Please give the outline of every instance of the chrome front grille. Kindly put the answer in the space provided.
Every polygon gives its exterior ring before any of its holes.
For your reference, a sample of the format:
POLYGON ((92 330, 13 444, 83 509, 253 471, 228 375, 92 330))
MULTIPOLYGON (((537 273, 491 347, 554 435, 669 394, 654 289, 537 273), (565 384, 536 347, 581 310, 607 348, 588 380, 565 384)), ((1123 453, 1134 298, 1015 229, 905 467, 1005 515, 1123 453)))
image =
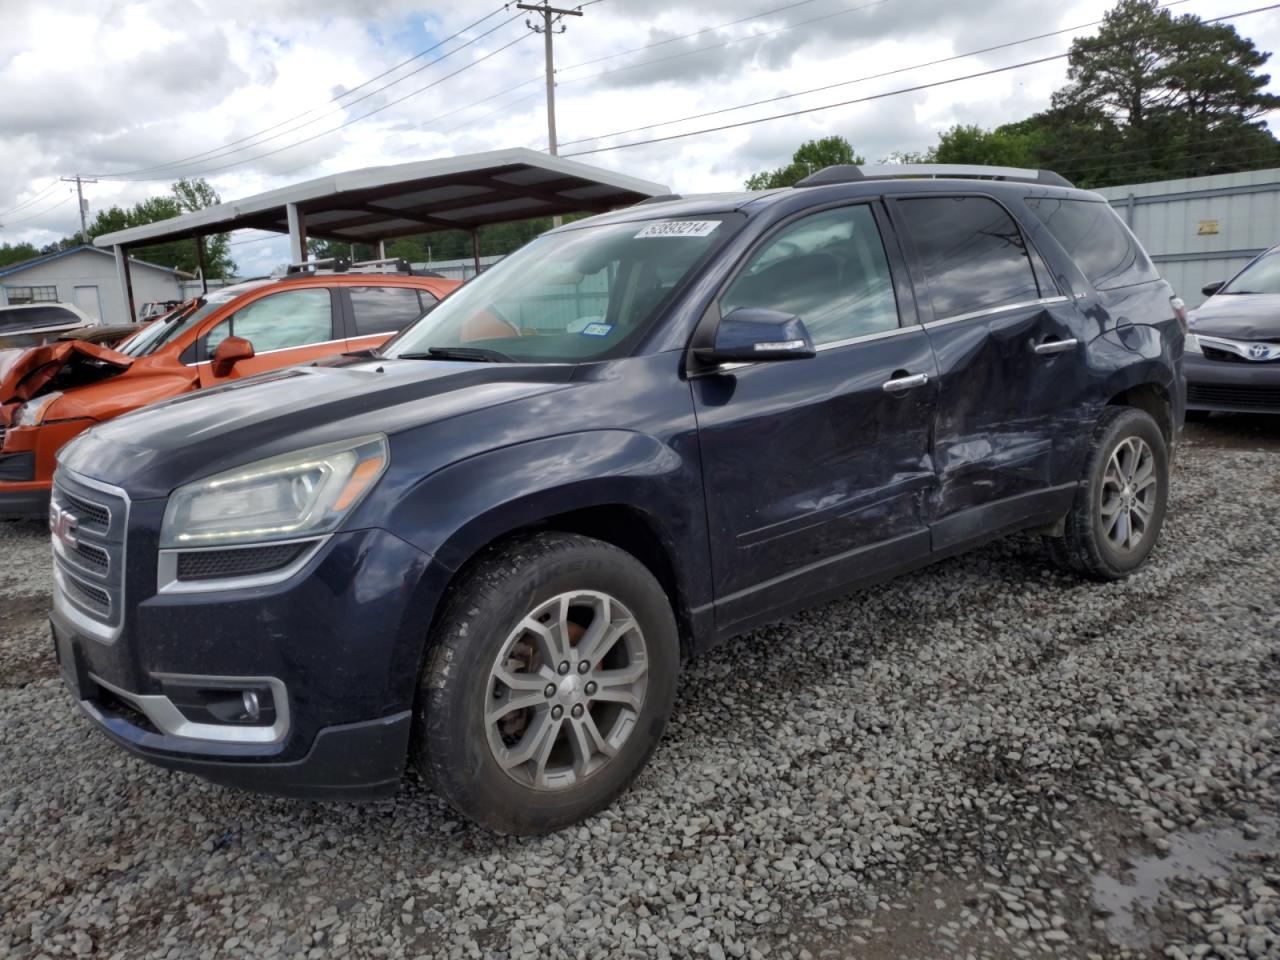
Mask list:
POLYGON ((128 499, 122 490, 59 469, 55 475, 50 505, 50 522, 54 559, 55 607, 92 635, 107 642, 115 638, 122 624, 123 609, 128 499))

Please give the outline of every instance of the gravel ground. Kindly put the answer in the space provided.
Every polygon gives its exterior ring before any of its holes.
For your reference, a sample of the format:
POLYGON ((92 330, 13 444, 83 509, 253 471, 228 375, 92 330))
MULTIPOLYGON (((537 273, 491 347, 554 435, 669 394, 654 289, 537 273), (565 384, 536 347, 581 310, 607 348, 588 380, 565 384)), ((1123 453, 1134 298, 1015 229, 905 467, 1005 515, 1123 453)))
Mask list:
POLYGON ((825 957, 1280 957, 1280 560, 1273 512, 1280 490, 1280 423, 1220 418, 1192 431, 1175 470, 1172 508, 1161 547, 1144 573, 1117 585, 1082 584, 1048 570, 1033 540, 1015 539, 758 631, 688 666, 669 733, 650 767, 616 806, 583 826, 541 840, 497 838, 458 820, 411 778, 392 802, 310 805, 237 793, 130 759, 89 729, 58 682, 43 620, 49 587, 46 536, 37 525, 0 523, 0 956, 189 957, 825 957))

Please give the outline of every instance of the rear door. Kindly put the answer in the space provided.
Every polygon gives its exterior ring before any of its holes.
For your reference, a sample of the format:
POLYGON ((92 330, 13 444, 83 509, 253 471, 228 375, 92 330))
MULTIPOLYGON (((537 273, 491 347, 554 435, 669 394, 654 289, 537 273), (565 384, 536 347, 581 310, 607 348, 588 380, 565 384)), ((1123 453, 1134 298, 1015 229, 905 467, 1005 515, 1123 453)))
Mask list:
POLYGON ((366 286, 345 286, 339 289, 346 306, 348 347, 352 351, 377 347, 418 318, 429 307, 439 301, 427 291, 405 286, 371 284, 366 286))
POLYGON ((928 551, 926 503, 936 481, 928 444, 936 406, 935 365, 927 335, 918 324, 902 262, 878 203, 860 203, 805 214, 778 227, 751 251, 717 303, 722 317, 736 308, 768 308, 801 316, 818 348, 816 358, 725 366, 692 379, 710 531, 718 629, 728 631, 802 599, 846 587, 850 582, 912 564, 928 551))
POLYGON ((296 287, 270 293, 245 304, 231 316, 219 322, 200 338, 198 349, 200 386, 204 387, 344 352, 347 348, 346 338, 339 333, 335 319, 334 292, 324 287, 296 287), (253 344, 255 355, 236 364, 227 376, 214 375, 212 362, 219 344, 229 336, 241 337, 253 344))
POLYGON ((1059 291, 1041 257, 1029 245, 1018 224, 1005 207, 989 195, 956 195, 900 196, 892 204, 895 220, 903 228, 930 341, 937 357, 941 386, 934 447, 940 483, 933 509, 931 529, 934 550, 951 551, 1025 524, 1031 518, 1056 515, 1068 507, 1073 493, 1069 469, 1082 417, 1087 383, 1077 307, 1059 291))

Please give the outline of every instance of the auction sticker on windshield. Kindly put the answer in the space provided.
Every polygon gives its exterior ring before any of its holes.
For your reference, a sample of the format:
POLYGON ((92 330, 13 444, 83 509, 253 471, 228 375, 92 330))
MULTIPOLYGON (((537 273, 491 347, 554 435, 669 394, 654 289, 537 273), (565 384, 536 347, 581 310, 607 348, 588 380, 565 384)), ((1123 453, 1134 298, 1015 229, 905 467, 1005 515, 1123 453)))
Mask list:
POLYGON ((710 234, 720 225, 720 221, 672 221, 668 222, 653 223, 646 226, 635 235, 635 239, 653 237, 705 237, 710 234))

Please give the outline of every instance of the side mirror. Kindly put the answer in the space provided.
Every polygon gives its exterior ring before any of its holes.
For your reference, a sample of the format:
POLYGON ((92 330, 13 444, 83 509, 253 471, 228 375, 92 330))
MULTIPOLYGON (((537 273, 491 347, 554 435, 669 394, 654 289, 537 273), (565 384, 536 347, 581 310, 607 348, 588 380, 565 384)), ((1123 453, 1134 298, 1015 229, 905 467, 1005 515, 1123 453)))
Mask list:
POLYGON ((1202 294, 1207 297, 1215 294, 1225 285, 1225 281, 1220 280, 1205 284, 1201 289, 1202 294))
POLYGON ((813 358, 817 352, 802 320, 797 316, 767 309, 737 308, 719 320, 713 347, 696 349, 695 354, 699 359, 712 363, 753 362, 813 358))
POLYGON ((221 342, 217 348, 212 363, 212 371, 215 376, 222 377, 229 375, 237 363, 253 357, 255 353, 252 343, 246 339, 234 336, 230 336, 221 342))

